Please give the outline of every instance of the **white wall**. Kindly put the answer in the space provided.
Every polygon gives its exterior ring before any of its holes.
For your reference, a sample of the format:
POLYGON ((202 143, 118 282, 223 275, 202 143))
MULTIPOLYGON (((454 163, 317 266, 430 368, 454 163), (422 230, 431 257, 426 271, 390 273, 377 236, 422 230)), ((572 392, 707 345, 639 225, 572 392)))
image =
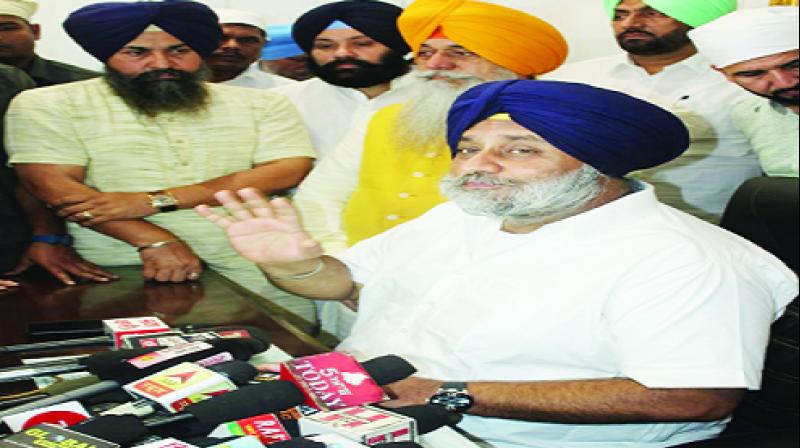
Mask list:
MULTIPOLYGON (((616 45, 612 37, 608 20, 603 11, 601 0, 488 0, 501 4, 530 12, 547 20, 555 25, 564 33, 571 45, 570 60, 575 61, 613 53, 616 49, 616 45)), ((40 10, 33 20, 43 26, 43 36, 37 47, 39 54, 45 57, 99 70, 100 64, 90 56, 85 53, 64 33, 61 24, 69 13, 85 5, 95 3, 101 0, 39 0, 40 10)), ((212 6, 253 10, 263 13, 277 23, 291 23, 304 12, 316 6, 330 2, 327 0, 199 0, 212 6)), ((740 0, 740 4, 745 7, 764 6, 768 5, 768 0, 740 0)), ((401 6, 409 4, 413 0, 383 0, 401 6)))

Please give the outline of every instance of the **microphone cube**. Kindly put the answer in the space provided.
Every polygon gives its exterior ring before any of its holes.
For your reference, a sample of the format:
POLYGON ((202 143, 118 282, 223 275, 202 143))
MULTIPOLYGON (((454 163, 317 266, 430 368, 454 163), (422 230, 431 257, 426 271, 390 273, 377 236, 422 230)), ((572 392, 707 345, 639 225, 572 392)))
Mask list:
POLYGON ((382 409, 368 406, 362 406, 341 410, 323 412, 304 417, 299 421, 301 434, 305 436, 319 434, 336 434, 355 442, 370 446, 382 443, 411 441, 415 443, 418 439, 417 423, 414 419, 382 409))
POLYGON ((104 330, 106 334, 113 338, 114 348, 119 348, 123 347, 123 337, 127 335, 138 335, 160 333, 168 332, 172 329, 157 317, 139 317, 137 318, 109 319, 103 321, 104 330))
POLYGON ((224 376, 193 363, 183 363, 126 385, 123 387, 127 392, 138 398, 143 398, 157 403, 172 413, 177 413, 189 406, 198 402, 238 389, 229 379, 224 376))

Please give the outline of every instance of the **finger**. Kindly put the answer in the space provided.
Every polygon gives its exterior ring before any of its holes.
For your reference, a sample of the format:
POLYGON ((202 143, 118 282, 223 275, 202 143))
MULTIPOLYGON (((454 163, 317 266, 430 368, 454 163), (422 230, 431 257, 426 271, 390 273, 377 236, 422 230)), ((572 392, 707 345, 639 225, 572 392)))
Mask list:
POLYGON ((156 270, 154 266, 153 265, 149 263, 145 263, 143 271, 143 277, 147 280, 152 280, 154 279, 156 274, 156 270))
POLYGON ((82 264, 74 264, 72 265, 65 266, 65 269, 72 275, 79 277, 83 279, 89 280, 97 282, 106 282, 112 279, 97 273, 90 269, 89 267, 82 264))
POLYGON ((90 209, 91 208, 88 204, 84 203, 79 204, 61 207, 57 208, 56 214, 61 217, 64 217, 81 213, 90 209))
POLYGON ((244 205, 238 198, 236 198, 232 192, 225 190, 227 191, 222 191, 215 194, 215 198, 220 202, 233 217, 240 221, 244 221, 252 219, 254 216, 244 205))
POLYGON ((58 266, 54 265, 43 265, 44 268, 65 285, 74 286, 76 283, 70 276, 69 274, 58 266))
POLYGON ((59 208, 63 207, 78 204, 87 201, 90 197, 83 195, 70 195, 58 199, 50 203, 51 208, 59 208))
POLYGON ((224 216, 221 215, 214 210, 210 207, 206 205, 200 205, 195 208, 195 211, 209 221, 221 228, 225 229, 232 225, 233 221, 224 216))
POLYGON ((12 270, 8 272, 5 273, 8 275, 18 275, 22 273, 31 267, 33 263, 30 260, 26 258, 22 260, 21 260, 17 266, 12 270))
POLYGON ((169 282, 173 276, 173 270, 171 269, 160 269, 156 272, 155 276, 155 280, 162 283, 169 282))
POLYGON ((272 206, 268 200, 256 188, 247 188, 238 191, 239 196, 246 201, 246 203, 253 215, 262 218, 275 218, 275 214, 272 206))
POLYGON ((113 220, 109 217, 105 216, 99 216, 101 217, 96 217, 88 221, 85 221, 85 222, 81 224, 85 227, 91 227, 95 226, 109 222, 113 220))
POLYGON ((119 279, 119 276, 104 270, 98 266, 85 260, 79 263, 82 269, 95 275, 109 280, 114 280, 119 279))
POLYGON ((272 208, 274 208, 277 219, 287 224, 301 228, 300 220, 296 210, 287 198, 278 198, 271 201, 272 208))
POLYGON ((188 277, 190 273, 186 270, 179 269, 175 269, 172 273, 170 279, 168 280, 174 283, 182 283, 188 280, 188 277))

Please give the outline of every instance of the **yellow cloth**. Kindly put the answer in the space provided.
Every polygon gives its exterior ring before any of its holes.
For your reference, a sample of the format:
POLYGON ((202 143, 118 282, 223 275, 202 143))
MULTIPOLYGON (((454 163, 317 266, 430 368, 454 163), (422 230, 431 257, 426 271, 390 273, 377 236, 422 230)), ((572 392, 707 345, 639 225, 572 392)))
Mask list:
MULTIPOLYGON (((199 183, 233 173, 250 169, 255 165, 283 158, 315 156, 303 124, 291 103, 281 95, 265 91, 210 84, 211 107, 199 114, 163 113, 155 119, 136 114, 100 78, 25 92, 13 101, 7 116, 7 147, 12 164, 33 163, 82 166, 86 168, 85 184, 102 192, 146 192, 199 183)), ((190 209, 150 216, 147 220, 172 232, 187 242, 197 254, 213 268, 243 286, 267 297, 307 319, 315 317, 311 301, 285 298, 270 285, 257 267, 237 254, 230 246, 224 233, 190 209)), ((69 230, 76 240, 75 247, 87 259, 104 266, 141 265, 138 252, 126 243, 76 225, 70 225, 69 230)))
POLYGON ((399 30, 414 52, 418 52, 421 46, 439 28, 452 40, 467 49, 498 65, 524 76, 539 75, 555 70, 566 60, 568 53, 568 44, 560 32, 547 22, 523 12, 494 4, 468 0, 416 0, 403 13, 398 20, 399 30))
POLYGON ((446 145, 438 148, 398 148, 392 140, 392 129, 402 105, 394 105, 383 109, 375 114, 367 130, 358 185, 344 210, 343 217, 343 227, 350 245, 379 234, 395 226, 416 218, 446 200, 439 192, 438 183, 449 170, 451 162, 450 152, 446 145))

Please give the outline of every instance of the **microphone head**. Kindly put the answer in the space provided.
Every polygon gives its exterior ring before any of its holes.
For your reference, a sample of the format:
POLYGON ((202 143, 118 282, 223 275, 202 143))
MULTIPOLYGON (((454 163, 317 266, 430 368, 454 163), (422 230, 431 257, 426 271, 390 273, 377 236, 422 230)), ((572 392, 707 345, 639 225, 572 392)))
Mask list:
POLYGON ((375 380, 377 384, 382 386, 394 383, 400 381, 409 377, 416 373, 417 369, 407 361, 400 357, 395 355, 386 355, 366 361, 361 364, 370 376, 375 380))
POLYGON ((326 448, 327 445, 324 443, 311 440, 303 438, 298 438, 287 441, 284 441, 275 443, 270 445, 270 448, 326 448))
POLYGON ((268 343, 266 344, 260 340, 255 338, 231 338, 229 339, 224 338, 220 339, 206 341, 221 351, 219 352, 225 351, 230 352, 236 360, 249 360, 253 356, 264 351, 268 348, 268 343))
POLYGON ((149 435, 149 431, 139 419, 131 415, 124 415, 120 416, 101 416, 83 422, 69 428, 71 430, 103 440, 121 445, 122 447, 131 446, 135 442, 149 435))
POLYGON ((242 338, 247 339, 254 339, 260 341, 265 347, 263 351, 269 348, 271 344, 267 334, 260 328, 254 326, 240 325, 235 326, 226 326, 206 328, 195 332, 212 332, 224 334, 226 337, 230 334, 235 333, 240 333, 242 338))
POLYGON ((445 426, 456 426, 463 418, 462 414, 453 413, 440 406, 432 405, 415 405, 398 408, 385 408, 392 412, 412 418, 417 421, 418 433, 422 435, 435 431, 445 426))
POLYGON ((219 373, 225 376, 238 386, 242 386, 245 385, 259 375, 259 371, 253 366, 245 361, 235 360, 214 365, 209 367, 209 370, 219 373))
POLYGON ((416 443, 412 442, 391 442, 389 443, 385 443, 374 445, 373 444, 373 448, 423 448, 422 446, 416 443))
POLYGON ((220 424, 260 415, 274 413, 286 410, 302 404, 305 400, 303 393, 292 383, 285 381, 271 381, 246 387, 197 403, 186 408, 184 413, 192 415, 196 421, 185 436, 207 434, 220 424))

